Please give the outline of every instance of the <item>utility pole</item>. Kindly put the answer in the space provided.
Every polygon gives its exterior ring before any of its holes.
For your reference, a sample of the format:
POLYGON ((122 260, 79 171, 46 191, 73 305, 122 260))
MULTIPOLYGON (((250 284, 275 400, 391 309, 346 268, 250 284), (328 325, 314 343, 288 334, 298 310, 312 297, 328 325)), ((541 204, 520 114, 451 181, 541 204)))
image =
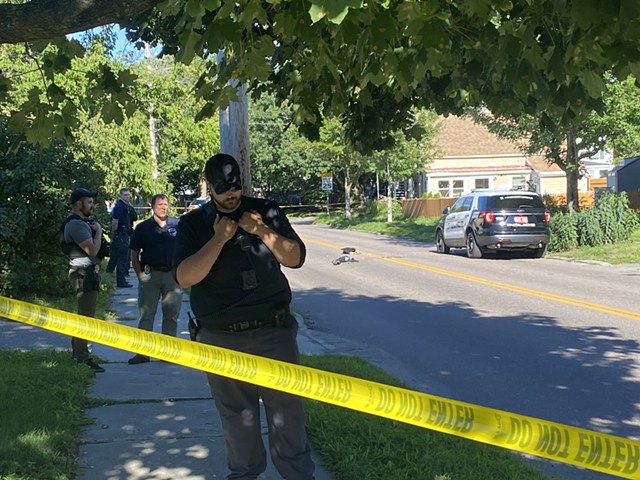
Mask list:
MULTIPOLYGON (((150 143, 150 149, 152 164, 152 169, 151 176, 153 180, 157 180, 159 176, 158 163, 157 159, 158 155, 158 146, 156 132, 153 103, 149 100, 148 111, 148 124, 150 143)), ((149 43, 145 41, 145 59, 147 63, 147 68, 150 73, 153 69, 151 61, 152 58, 151 47, 149 43)))
MULTIPOLYGON (((239 162, 242 178, 242 186, 243 194, 248 195, 252 195, 252 184, 248 117, 248 105, 246 93, 246 83, 238 86, 238 82, 234 80, 232 83, 236 88, 237 94, 237 102, 231 102, 226 110, 220 110, 219 114, 220 132, 220 146, 221 153, 225 153, 233 156, 239 162)), ((223 52, 219 52, 219 59, 223 54, 223 52)))

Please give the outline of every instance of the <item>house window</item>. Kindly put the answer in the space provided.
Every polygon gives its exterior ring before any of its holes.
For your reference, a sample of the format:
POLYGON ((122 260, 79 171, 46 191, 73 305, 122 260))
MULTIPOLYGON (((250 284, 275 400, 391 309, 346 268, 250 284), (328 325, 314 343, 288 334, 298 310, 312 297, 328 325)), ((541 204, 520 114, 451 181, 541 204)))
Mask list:
POLYGON ((512 190, 526 190, 526 177, 522 176, 518 177, 512 177, 512 190))
POLYGON ((457 196, 461 196, 464 192, 464 181, 462 180, 453 180, 452 183, 452 196, 457 197, 457 196))
POLYGON ((457 180, 438 180, 438 191, 442 197, 457 197, 461 196, 464 192, 464 180, 461 179, 457 180))
POLYGON ((450 195, 450 181, 448 180, 439 180, 438 183, 438 190, 441 196, 444 197, 449 197, 450 195))
POLYGON ((489 179, 487 178, 476 178, 475 181, 475 188, 478 189, 488 189, 489 187, 489 179))

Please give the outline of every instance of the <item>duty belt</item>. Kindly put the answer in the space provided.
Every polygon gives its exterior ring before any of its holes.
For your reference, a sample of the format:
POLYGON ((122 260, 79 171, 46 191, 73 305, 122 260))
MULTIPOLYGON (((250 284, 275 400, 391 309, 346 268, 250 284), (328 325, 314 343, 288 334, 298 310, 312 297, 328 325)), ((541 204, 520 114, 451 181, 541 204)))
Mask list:
POLYGON ((219 330, 231 332, 241 332, 262 327, 289 327, 292 323, 291 317, 288 305, 287 306, 276 309, 271 312, 266 316, 258 319, 236 322, 225 326, 215 327, 209 327, 213 330, 219 330))
POLYGON ((171 267, 156 267, 148 265, 144 265, 143 270, 145 274, 148 274, 152 271, 168 272, 171 271, 171 267))

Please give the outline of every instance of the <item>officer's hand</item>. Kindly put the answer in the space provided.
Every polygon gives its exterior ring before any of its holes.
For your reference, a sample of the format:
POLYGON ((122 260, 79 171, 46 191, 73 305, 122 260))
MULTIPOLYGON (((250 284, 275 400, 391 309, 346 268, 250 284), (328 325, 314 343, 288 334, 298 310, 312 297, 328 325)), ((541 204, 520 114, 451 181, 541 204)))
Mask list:
POLYGON ((252 234, 257 235, 260 229, 266 226, 263 221, 262 216, 258 212, 254 211, 248 211, 244 212, 238 223, 241 228, 248 233, 252 234))
POLYGON ((100 233, 102 232, 102 228, 100 224, 97 221, 93 220, 90 225, 91 229, 95 232, 100 233))
POLYGON ((234 236, 238 226, 238 223, 228 217, 224 217, 217 215, 216 219, 213 226, 214 230, 215 236, 223 239, 225 242, 229 240, 234 236))

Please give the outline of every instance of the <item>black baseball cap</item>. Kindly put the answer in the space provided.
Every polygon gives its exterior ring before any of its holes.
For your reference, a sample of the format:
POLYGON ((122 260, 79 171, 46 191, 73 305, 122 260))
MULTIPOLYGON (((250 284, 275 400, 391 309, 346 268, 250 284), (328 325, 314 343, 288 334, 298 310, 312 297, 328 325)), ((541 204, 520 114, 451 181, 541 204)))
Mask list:
POLYGON ((70 196, 70 203, 73 204, 77 202, 79 200, 83 198, 90 197, 94 198, 98 196, 98 192, 93 192, 84 188, 78 188, 73 191, 70 196))
POLYGON ((235 159, 231 155, 219 153, 211 157, 207 162, 205 166, 205 177, 211 184, 216 194, 220 195, 234 188, 238 190, 242 188, 240 167, 235 159))

